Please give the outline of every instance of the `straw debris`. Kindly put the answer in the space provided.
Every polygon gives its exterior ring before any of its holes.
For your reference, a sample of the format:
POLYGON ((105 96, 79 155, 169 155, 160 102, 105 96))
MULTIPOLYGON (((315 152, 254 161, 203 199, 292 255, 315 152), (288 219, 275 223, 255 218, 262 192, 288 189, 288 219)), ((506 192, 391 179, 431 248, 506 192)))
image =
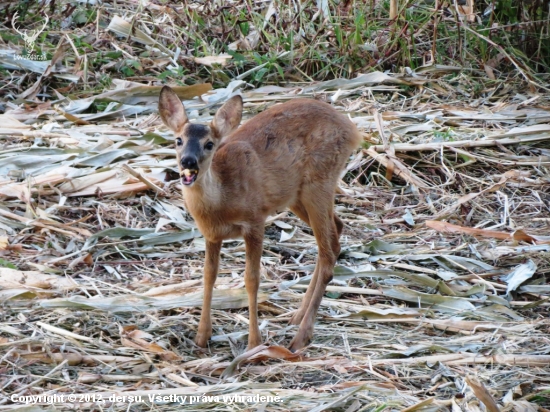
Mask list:
MULTIPOLYGON (((528 65, 505 51, 513 71, 499 74, 495 60, 482 70, 457 65, 464 56, 401 70, 385 70, 384 64, 417 61, 398 41, 401 8, 387 31, 385 21, 360 48, 344 41, 350 24, 346 3, 318 2, 315 7, 302 2, 232 2, 218 10, 205 1, 173 6, 150 3, 146 12, 131 2, 103 3, 70 33, 46 33, 49 61, 13 60, 23 44, 3 39, 0 66, 21 79, 5 81, 3 88, 11 93, 0 116, 0 410, 50 410, 44 397, 25 407, 19 397, 64 396, 54 410, 180 410, 361 411, 549 410, 550 324, 550 93, 528 65), (248 316, 243 277, 245 250, 241 240, 223 242, 221 268, 213 298, 213 338, 205 351, 193 345, 202 303, 203 239, 185 209, 172 137, 158 118, 156 106, 162 82, 174 84, 193 121, 210 122, 217 107, 235 93, 243 94, 245 120, 275 104, 302 96, 325 100, 350 117, 364 135, 363 147, 353 154, 341 183, 335 209, 345 224, 340 259, 320 308, 312 344, 297 355, 285 349, 297 329, 287 323, 301 302, 318 254, 311 229, 288 211, 271 217, 266 224, 259 302, 263 345, 245 353, 248 316), (284 26, 295 35, 287 51, 280 41, 284 26), (239 36, 220 19, 234 13, 239 36), (195 55, 179 46, 199 48, 195 55)), ((429 18, 417 27, 418 53, 431 50, 430 37, 448 15, 418 5, 429 18)), ((451 22, 447 36, 457 36, 451 22)))

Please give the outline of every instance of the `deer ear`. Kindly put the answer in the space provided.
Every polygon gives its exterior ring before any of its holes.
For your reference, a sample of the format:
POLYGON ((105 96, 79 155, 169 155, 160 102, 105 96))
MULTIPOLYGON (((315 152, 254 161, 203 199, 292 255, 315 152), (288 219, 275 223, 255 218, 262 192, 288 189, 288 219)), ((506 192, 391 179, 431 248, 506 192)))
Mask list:
POLYGON ((159 105, 159 113, 163 123, 173 131, 178 133, 188 121, 188 119, 184 107, 176 93, 168 86, 164 86, 160 92, 159 105))
POLYGON ((241 95, 235 95, 226 102, 217 112, 212 122, 211 127, 216 130, 220 137, 224 137, 228 135, 239 126, 242 118, 243 103, 241 95))

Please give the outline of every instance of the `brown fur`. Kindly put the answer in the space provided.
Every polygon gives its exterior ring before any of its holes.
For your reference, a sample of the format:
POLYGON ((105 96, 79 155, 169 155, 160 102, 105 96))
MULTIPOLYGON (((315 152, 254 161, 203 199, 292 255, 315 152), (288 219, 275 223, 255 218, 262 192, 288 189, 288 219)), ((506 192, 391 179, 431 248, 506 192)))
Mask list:
MULTIPOLYGON (((288 208, 312 228, 318 244, 319 256, 312 280, 299 310, 294 315, 290 323, 301 325, 289 347, 294 351, 307 345, 312 336, 315 317, 327 284, 332 278, 333 268, 340 251, 339 238, 344 225, 333 212, 334 195, 339 176, 352 152, 360 144, 360 136, 353 123, 326 103, 308 99, 297 99, 272 107, 236 129, 241 119, 242 101, 239 97, 233 97, 219 110, 210 126, 210 133, 200 141, 201 149, 208 140, 215 144, 211 154, 202 149, 197 152, 199 174, 194 184, 182 190, 189 210, 206 241, 204 305, 196 339, 198 346, 205 346, 211 334, 210 312, 212 291, 216 279, 222 239, 243 236, 246 248, 245 284, 249 299, 250 318, 249 349, 262 343, 257 318, 257 294, 260 277, 260 263, 265 219, 274 212, 288 208)), ((190 137, 185 135, 187 120, 183 106, 173 91, 166 86, 161 92, 159 110, 163 120, 184 143, 177 148, 179 165, 182 170, 181 157, 189 145, 190 137)))

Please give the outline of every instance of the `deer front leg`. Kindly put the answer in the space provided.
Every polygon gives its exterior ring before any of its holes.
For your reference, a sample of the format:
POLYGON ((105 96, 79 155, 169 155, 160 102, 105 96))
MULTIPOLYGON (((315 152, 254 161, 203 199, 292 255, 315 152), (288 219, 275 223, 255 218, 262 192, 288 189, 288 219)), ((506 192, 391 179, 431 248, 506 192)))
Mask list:
POLYGON ((219 259, 221 247, 221 242, 214 242, 206 241, 206 252, 204 272, 204 290, 202 311, 195 342, 199 347, 206 347, 208 341, 212 334, 211 311, 211 306, 213 289, 218 273, 219 259))
POLYGON ((246 290, 248 295, 249 309, 249 329, 248 350, 260 345, 262 341, 258 323, 258 308, 257 297, 260 280, 260 270, 263 245, 264 227, 262 223, 260 227, 252 229, 251 231, 243 236, 245 241, 246 255, 246 265, 244 278, 246 290))

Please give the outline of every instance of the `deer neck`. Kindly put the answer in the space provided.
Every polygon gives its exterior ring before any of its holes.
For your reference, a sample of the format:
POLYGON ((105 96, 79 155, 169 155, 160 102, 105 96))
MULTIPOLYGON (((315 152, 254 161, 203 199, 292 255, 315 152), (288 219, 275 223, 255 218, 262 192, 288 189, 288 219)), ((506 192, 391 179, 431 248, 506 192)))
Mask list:
POLYGON ((188 208, 194 218, 203 214, 221 207, 221 185, 219 179, 212 170, 210 166, 203 175, 199 177, 191 187, 183 186, 183 194, 188 208))

